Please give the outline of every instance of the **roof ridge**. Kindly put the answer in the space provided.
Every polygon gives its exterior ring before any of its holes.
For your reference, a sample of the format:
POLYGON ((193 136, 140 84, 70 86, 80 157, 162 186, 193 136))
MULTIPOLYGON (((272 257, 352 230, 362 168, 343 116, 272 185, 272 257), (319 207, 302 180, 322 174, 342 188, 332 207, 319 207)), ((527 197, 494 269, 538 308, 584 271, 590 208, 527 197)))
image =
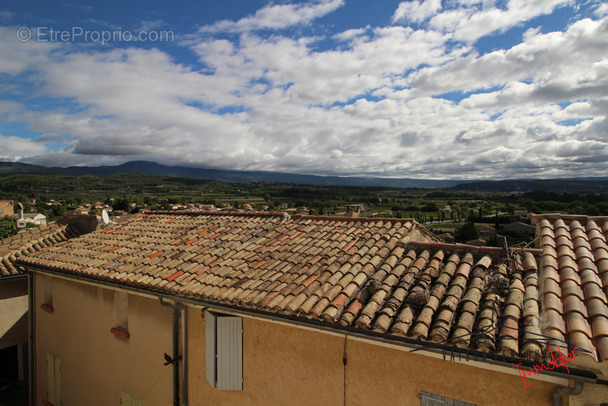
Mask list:
POLYGON ((559 219, 572 221, 576 220, 578 221, 599 220, 603 220, 608 221, 608 216, 596 216, 580 215, 572 214, 550 213, 545 213, 543 214, 535 214, 531 216, 532 223, 534 224, 538 223, 544 219, 551 220, 557 220, 559 219))
MULTIPOLYGON (((195 216, 200 215, 231 216, 249 216, 284 217, 287 212, 268 212, 250 211, 246 212, 232 211, 200 211, 178 210, 142 210, 139 214, 151 215, 158 214, 164 214, 187 215, 195 216)), ((301 214, 294 214, 289 216, 291 219, 320 220, 358 221, 363 222, 374 221, 372 222, 385 221, 393 223, 413 223, 418 225, 426 232, 432 234, 421 225, 412 218, 393 218, 371 217, 358 217, 336 216, 309 215, 301 214)))
POLYGON ((143 210, 139 213, 148 215, 155 214, 165 214, 188 215, 194 216, 199 215, 214 215, 219 216, 223 215, 228 216, 251 216, 282 217, 287 213, 283 212, 266 212, 252 211, 248 212, 228 211, 199 211, 177 210, 157 210, 153 211, 149 210, 143 210))
MULTIPOLYGON (((443 249, 449 251, 464 251, 482 254, 506 255, 505 249, 501 247, 480 246, 458 243, 442 243, 418 241, 409 241, 408 245, 416 246, 422 248, 434 248, 443 249)), ((509 250, 519 252, 529 252, 533 254, 541 254, 543 249, 523 248, 513 248, 509 247, 509 250)))
POLYGON ((410 222, 414 223, 416 221, 412 218, 394 218, 372 217, 358 217, 336 216, 307 215, 301 214, 290 215, 292 219, 300 219, 323 220, 328 220, 351 221, 359 221, 363 222, 372 221, 376 222, 381 221, 388 221, 394 223, 402 223, 402 224, 410 222))

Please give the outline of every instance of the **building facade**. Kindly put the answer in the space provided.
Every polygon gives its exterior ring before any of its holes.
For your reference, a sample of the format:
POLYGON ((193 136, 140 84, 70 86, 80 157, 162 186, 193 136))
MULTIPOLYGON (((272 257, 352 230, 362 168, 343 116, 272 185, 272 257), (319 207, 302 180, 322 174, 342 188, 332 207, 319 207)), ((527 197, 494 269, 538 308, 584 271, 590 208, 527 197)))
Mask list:
POLYGON ((443 243, 411 219, 398 220, 301 216, 261 213, 154 212, 131 217, 103 229, 20 258, 16 263, 31 275, 34 287, 35 361, 35 405, 110 404, 155 405, 179 404, 250 405, 292 404, 355 405, 377 404, 422 405, 448 404, 459 405, 540 405, 606 399, 604 333, 601 313, 590 316, 595 326, 588 344, 582 342, 575 327, 556 336, 555 326, 546 322, 546 254, 542 249, 514 250, 443 243), (552 358, 561 352, 567 355, 558 367, 552 358))

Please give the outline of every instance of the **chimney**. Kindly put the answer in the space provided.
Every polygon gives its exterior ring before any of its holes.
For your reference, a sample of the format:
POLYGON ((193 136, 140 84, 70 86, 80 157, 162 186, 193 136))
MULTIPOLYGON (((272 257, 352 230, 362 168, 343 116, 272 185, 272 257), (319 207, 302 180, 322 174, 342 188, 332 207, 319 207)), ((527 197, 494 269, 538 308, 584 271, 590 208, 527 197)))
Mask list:
POLYGON ((18 203, 19 209, 19 217, 17 221, 17 227, 18 231, 21 231, 25 229, 26 227, 26 222, 24 218, 24 209, 22 204, 20 203, 18 203))

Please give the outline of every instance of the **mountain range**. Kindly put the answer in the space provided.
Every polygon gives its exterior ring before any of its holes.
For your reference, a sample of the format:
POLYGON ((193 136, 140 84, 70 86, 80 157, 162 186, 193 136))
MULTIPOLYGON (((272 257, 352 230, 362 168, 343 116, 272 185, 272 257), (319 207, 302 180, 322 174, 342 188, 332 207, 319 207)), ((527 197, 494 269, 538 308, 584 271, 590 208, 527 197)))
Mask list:
POLYGON ((456 190, 501 192, 550 191, 581 193, 608 192, 608 177, 586 178, 540 179, 524 179, 489 181, 443 180, 402 178, 355 177, 306 175, 276 172, 256 171, 242 171, 174 166, 169 166, 147 161, 132 161, 120 165, 91 167, 87 166, 53 167, 47 167, 16 162, 0 162, 0 175, 6 175, 16 173, 44 173, 70 175, 90 175, 103 176, 124 173, 135 173, 192 178, 203 178, 231 182, 273 182, 299 184, 324 185, 362 186, 378 186, 408 188, 448 188, 456 190))

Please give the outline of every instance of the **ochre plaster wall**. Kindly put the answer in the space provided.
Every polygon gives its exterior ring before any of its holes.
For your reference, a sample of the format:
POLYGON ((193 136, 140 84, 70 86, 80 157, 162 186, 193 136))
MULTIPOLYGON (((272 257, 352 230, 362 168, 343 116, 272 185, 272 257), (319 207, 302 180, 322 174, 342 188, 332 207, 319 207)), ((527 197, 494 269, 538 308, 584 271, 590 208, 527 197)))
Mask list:
POLYGON ((205 377, 204 323, 200 309, 189 308, 188 349, 190 405, 409 405, 420 405, 419 393, 423 391, 478 405, 551 405, 552 394, 557 385, 534 380, 532 386, 522 389, 522 382, 519 376, 477 368, 402 350, 350 339, 346 343, 347 366, 343 366, 344 337, 248 318, 243 318, 243 391, 221 391, 211 388, 205 377))
POLYGON ((28 342, 28 323, 27 319, 28 305, 28 289, 26 277, 22 277, 0 280, 0 348, 9 345, 14 345, 28 342))
POLYGON ((52 285, 52 303, 55 311, 50 314, 39 307, 44 301, 44 276, 36 275, 36 371, 37 405, 43 405, 47 395, 46 357, 48 352, 61 359, 62 365, 61 385, 63 406, 94 405, 120 405, 121 390, 141 399, 145 406, 160 405, 171 405, 173 391, 171 366, 163 366, 163 352, 172 352, 172 309, 160 306, 157 300, 129 294, 129 340, 119 338, 110 332, 113 322, 114 291, 81 283, 54 278, 52 285))
POLYGON ((204 322, 199 309, 188 308, 188 327, 189 405, 342 405, 343 372, 342 359, 343 338, 330 336, 304 330, 243 318, 243 377, 244 385, 242 391, 221 391, 211 388, 205 377, 205 347, 204 322))

